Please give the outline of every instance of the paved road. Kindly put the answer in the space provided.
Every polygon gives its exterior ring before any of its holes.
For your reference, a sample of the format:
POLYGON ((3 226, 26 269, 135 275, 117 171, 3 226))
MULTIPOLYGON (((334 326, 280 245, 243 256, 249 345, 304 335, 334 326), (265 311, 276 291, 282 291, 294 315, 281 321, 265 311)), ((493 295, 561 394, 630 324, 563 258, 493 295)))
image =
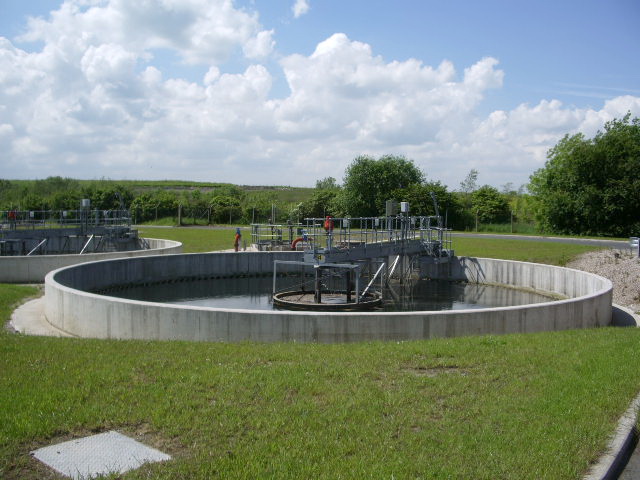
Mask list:
POLYGON ((619 480, 638 480, 640 477, 640 448, 636 444, 635 449, 624 468, 619 477, 618 476, 619 480))

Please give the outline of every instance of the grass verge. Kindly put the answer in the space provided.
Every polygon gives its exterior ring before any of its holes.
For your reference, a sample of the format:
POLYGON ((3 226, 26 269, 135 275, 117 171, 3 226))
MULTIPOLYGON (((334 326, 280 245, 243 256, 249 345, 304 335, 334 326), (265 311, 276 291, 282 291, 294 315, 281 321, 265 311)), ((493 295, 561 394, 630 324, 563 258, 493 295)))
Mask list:
POLYGON ((456 255, 464 256, 505 259, 564 266, 578 255, 591 251, 599 250, 597 247, 565 243, 549 242, 536 242, 505 238, 500 239, 455 237, 452 242, 456 255))
MULTIPOLYGON (((139 227, 138 230, 140 236, 151 238, 159 238, 179 241, 183 243, 183 251, 186 253, 193 253, 232 249, 234 240, 235 228, 195 228, 191 227, 171 228, 151 228, 139 227)), ((248 245, 251 240, 251 230, 247 227, 241 228, 243 241, 246 241, 248 245)))
POLYGON ((579 479, 604 446, 607 437, 639 386, 640 331, 633 329, 600 329, 566 332, 394 343, 364 343, 347 345, 241 344, 81 340, 0 335, 0 463, 1 478, 43 478, 43 470, 27 452, 52 441, 112 429, 134 434, 142 430, 152 434, 153 444, 175 456, 167 464, 148 466, 124 476, 128 478, 526 478, 579 479))
POLYGON ((0 284, 0 324, 4 326, 9 321, 11 313, 21 302, 39 293, 38 287, 10 284, 0 284))
MULTIPOLYGON (((453 247, 457 255, 493 258, 500 258, 557 265, 564 265, 577 255, 590 251, 597 250, 597 247, 549 242, 535 242, 505 238, 497 239, 455 237, 453 241, 453 247)), ((142 236, 154 238, 163 238, 182 242, 185 253, 203 252, 233 248, 234 229, 196 228, 148 228, 140 227, 139 232, 142 236)), ((241 228, 243 235, 243 240, 249 244, 251 240, 250 228, 241 228)))
MULTIPOLYGON (((0 332, 0 478, 15 479, 57 478, 27 454, 30 450, 57 441, 111 429, 134 435, 175 456, 170 462, 142 467, 122 478, 375 478, 578 479, 598 457, 620 416, 640 387, 640 330, 607 328, 537 334, 473 337, 412 342, 362 343, 345 345, 289 344, 231 344, 42 338, 0 332)), ((504 245, 513 240, 492 240, 480 250, 477 238, 469 245, 455 241, 458 254, 561 262, 565 255, 575 255, 577 246, 523 242, 519 245, 504 245)), ((146 236, 183 240, 186 251, 215 249, 214 238, 231 236, 230 230, 152 229, 146 236)), ((35 292, 34 288, 0 284, 0 320, 4 325, 14 304, 35 292)))

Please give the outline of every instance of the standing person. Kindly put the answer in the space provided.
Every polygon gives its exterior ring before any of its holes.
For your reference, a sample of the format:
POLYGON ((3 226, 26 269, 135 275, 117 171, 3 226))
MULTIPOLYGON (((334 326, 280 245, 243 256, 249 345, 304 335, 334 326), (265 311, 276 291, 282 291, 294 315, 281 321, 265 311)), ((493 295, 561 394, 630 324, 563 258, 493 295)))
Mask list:
POLYGON ((332 248, 332 237, 334 226, 334 222, 332 217, 330 216, 326 216, 324 223, 324 228, 326 232, 327 236, 327 248, 330 249, 332 248))
POLYGON ((241 231, 239 227, 236 230, 235 238, 234 240, 234 244, 235 252, 238 252, 241 239, 241 231))
POLYGON ((10 229, 15 230, 16 228, 17 218, 17 214, 15 210, 12 210, 8 212, 8 217, 10 224, 10 229))

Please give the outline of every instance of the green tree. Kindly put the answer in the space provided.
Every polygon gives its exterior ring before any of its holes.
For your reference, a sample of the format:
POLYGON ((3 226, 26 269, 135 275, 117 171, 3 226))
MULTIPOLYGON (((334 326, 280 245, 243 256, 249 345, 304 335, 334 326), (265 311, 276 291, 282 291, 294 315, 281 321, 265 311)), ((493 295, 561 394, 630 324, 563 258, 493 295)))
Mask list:
POLYGON ((300 204, 296 213, 301 219, 306 218, 320 218, 327 215, 336 216, 338 213, 334 207, 334 203, 336 198, 337 190, 316 190, 311 197, 300 204))
POLYGON ((39 195, 33 193, 29 193, 21 199, 20 206, 20 210, 27 210, 31 211, 44 210, 46 209, 46 203, 43 198, 39 195))
POLYGON ((466 229, 472 226, 475 220, 475 215, 472 209, 472 193, 478 188, 477 181, 479 173, 478 170, 472 168, 462 182, 460 182, 460 189, 456 195, 458 200, 462 207, 462 211, 460 213, 460 217, 457 221, 456 228, 466 229))
POLYGON ((336 181, 337 180, 333 177, 327 177, 319 181, 318 179, 316 182, 316 187, 315 185, 316 190, 335 190, 340 188, 336 181))
POLYGON ((393 191, 424 182, 424 175, 412 161, 400 156, 385 155, 377 159, 367 156, 359 156, 350 164, 346 171, 343 183, 343 198, 339 201, 346 209, 346 214, 353 216, 376 216, 385 212, 385 201, 392 198, 393 191))
POLYGON ((510 212, 509 204, 506 197, 495 188, 488 185, 486 185, 474 191, 471 195, 472 207, 473 212, 477 215, 478 220, 483 223, 501 223, 509 220, 510 212))
POLYGON ((36 180, 32 188, 37 193, 45 197, 58 193, 63 192, 76 191, 80 190, 80 184, 77 180, 69 178, 65 178, 58 176, 54 176, 41 180, 36 180))
POLYGON ((131 211, 135 216, 136 222, 140 222, 149 220, 153 220, 157 218, 169 217, 173 217, 177 216, 177 212, 179 201, 175 192, 166 190, 158 189, 151 193, 144 193, 136 197, 131 203, 131 211))
POLYGON ((535 198, 527 192, 527 185, 522 185, 515 194, 512 192, 509 199, 510 208, 518 222, 523 223, 531 224, 535 223, 535 198))
POLYGON ((15 184, 8 180, 0 179, 0 210, 8 210, 16 208, 17 199, 19 198, 16 192, 17 188, 15 184))
POLYGON ((91 202, 91 208, 99 210, 119 210, 123 205, 125 209, 129 207, 134 198, 133 194, 129 188, 122 185, 103 182, 96 182, 81 188, 81 194, 82 198, 88 198, 91 202))
POLYGON ((465 178, 460 184, 460 191, 469 195, 474 192, 477 188, 477 179, 479 174, 476 169, 471 169, 465 178))
POLYGON ((537 206, 537 217, 543 229, 559 233, 620 236, 637 235, 640 231, 640 175, 640 120, 627 114, 622 120, 616 119, 605 124, 604 131, 599 131, 593 139, 587 139, 583 134, 567 135, 548 152, 546 165, 531 176, 530 191, 535 195, 537 206))
POLYGON ((242 202, 242 219, 247 223, 265 223, 269 221, 277 223, 282 220, 281 216, 287 209, 285 205, 279 200, 277 194, 273 191, 259 191, 249 193, 242 202), (275 218, 272 218, 275 210, 275 218))
POLYGON ((459 224, 461 217, 462 206, 453 192, 449 192, 446 186, 438 181, 420 184, 413 184, 406 188, 397 190, 393 192, 393 198, 398 201, 405 201, 409 202, 410 210, 410 214, 420 216, 420 215, 429 216, 435 215, 435 208, 431 195, 432 191, 436 196, 440 215, 450 228, 460 228, 459 224))
POLYGON ((3 198, 12 188, 12 184, 9 180, 1 179, 0 180, 0 198, 3 198))
POLYGON ((80 208, 81 194, 79 190, 70 190, 66 191, 57 191, 49 197, 49 203, 51 208, 55 210, 76 210, 80 208))
POLYGON ((234 220, 238 222, 241 218, 243 213, 239 199, 231 196, 223 195, 216 195, 211 199, 212 219, 215 223, 232 223, 234 220))

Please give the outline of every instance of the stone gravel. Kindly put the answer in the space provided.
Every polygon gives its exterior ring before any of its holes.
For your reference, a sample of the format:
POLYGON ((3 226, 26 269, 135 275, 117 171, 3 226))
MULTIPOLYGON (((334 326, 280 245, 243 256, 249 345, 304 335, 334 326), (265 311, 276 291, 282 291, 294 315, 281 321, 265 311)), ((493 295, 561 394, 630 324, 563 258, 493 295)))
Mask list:
POLYGON ((613 285, 613 303, 627 307, 640 314, 640 258, 634 255, 628 250, 610 250, 606 249, 581 255, 567 265, 567 267, 585 271, 602 276, 611 280, 613 285))

